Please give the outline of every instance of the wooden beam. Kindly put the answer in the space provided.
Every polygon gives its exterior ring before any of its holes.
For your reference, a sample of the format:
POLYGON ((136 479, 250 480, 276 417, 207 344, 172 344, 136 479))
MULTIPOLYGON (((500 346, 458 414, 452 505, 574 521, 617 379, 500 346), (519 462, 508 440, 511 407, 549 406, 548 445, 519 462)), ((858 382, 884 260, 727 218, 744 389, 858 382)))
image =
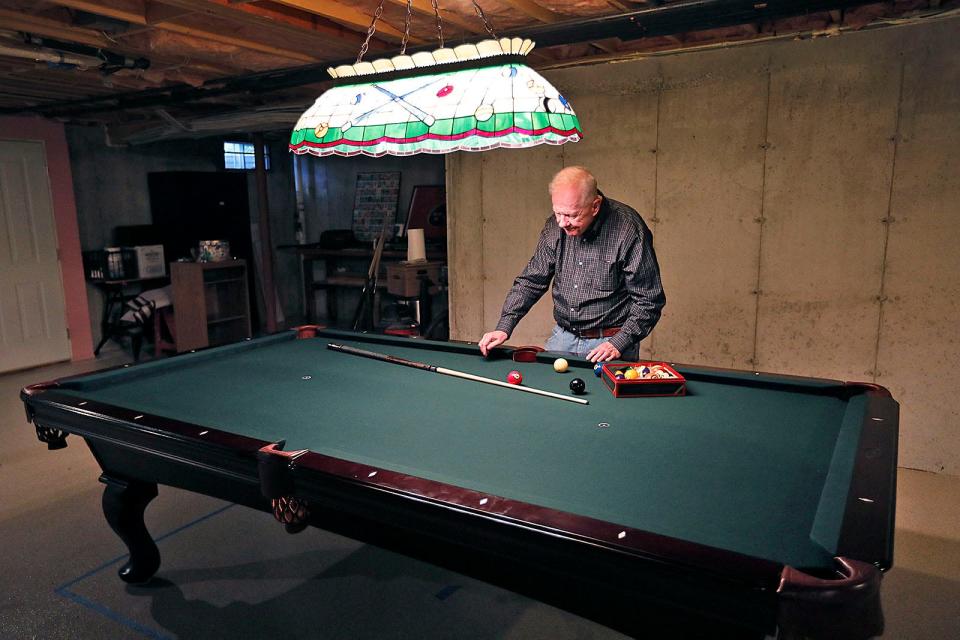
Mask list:
MULTIPOLYGON (((474 20, 469 20, 462 18, 447 11, 438 3, 441 19, 443 23, 447 23, 455 25, 471 33, 483 33, 486 32, 478 15, 474 20)), ((412 0, 412 9, 419 14, 428 15, 433 20, 435 15, 433 7, 430 0, 412 0)), ((388 0, 393 4, 405 7, 407 0, 388 0)))
MULTIPOLYGON (((269 45, 252 39, 225 35, 211 30, 185 25, 171 21, 193 12, 180 7, 171 7, 165 2, 151 2, 146 6, 142 1, 120 0, 51 0, 57 4, 71 8, 81 10, 147 27, 156 27, 179 34, 238 47, 299 62, 311 63, 319 61, 320 57, 307 54, 302 51, 269 45), (135 10, 135 4, 139 5, 139 10, 135 10)), ((67 36, 80 30, 54 21, 47 21, 59 25, 59 33, 44 33, 45 36, 85 43, 104 48, 108 48, 113 44, 94 30, 81 30, 98 36, 100 40, 95 43, 88 42, 67 36)), ((117 33, 112 36, 116 41, 142 32, 142 29, 126 33, 117 33)), ((194 0, 189 3, 197 7, 204 3, 194 0)), ((309 35, 298 31, 298 35, 309 35)))
MULTIPOLYGON (((33 16, 0 8, 0 26, 17 31, 23 31, 58 40, 73 42, 99 48, 115 50, 121 48, 123 55, 141 55, 148 56, 154 66, 162 66, 166 64, 173 64, 173 58, 146 46, 139 47, 132 43, 118 44, 119 40, 131 38, 135 33, 116 34, 113 39, 105 37, 102 33, 91 29, 71 26, 59 21, 33 16)), ((195 61, 187 66, 195 71, 215 76, 233 74, 243 70, 242 68, 219 65, 213 65, 195 61)), ((313 62, 317 59, 306 56, 301 56, 303 62, 313 62)), ((273 55, 282 55, 277 51, 264 51, 273 55)))
POLYGON ((307 54, 301 51, 277 47, 265 44, 245 38, 234 37, 211 32, 201 29, 177 23, 168 22, 156 27, 178 34, 234 46, 258 52, 308 63, 320 61, 319 57, 307 54))
MULTIPOLYGON (((42 75, 35 73, 37 64, 1 75, 10 78, 13 84, 7 85, 16 90, 48 89, 61 92, 61 100, 73 94, 78 94, 78 97, 96 95, 104 95, 114 92, 112 88, 104 84, 104 77, 96 71, 81 71, 59 70, 42 75)), ((108 77, 108 81, 116 85, 127 86, 133 88, 141 88, 150 84, 133 76, 119 77, 119 73, 108 77)), ((11 90, 3 89, 1 93, 10 94, 11 90)))
POLYGON ((611 44, 607 42, 594 41, 589 43, 589 45, 607 54, 611 54, 616 53, 617 49, 615 45, 611 45, 611 44))
POLYGON ((0 27, 11 30, 28 32, 34 34, 65 41, 74 42, 100 48, 109 48, 112 43, 99 32, 91 29, 70 26, 59 21, 43 18, 5 9, 0 9, 0 27))
POLYGON ((542 6, 533 0, 501 0, 506 4, 523 13, 544 23, 554 23, 562 21, 562 17, 542 6))
POLYGON ((29 84, 25 83, 22 78, 11 78, 4 73, 0 77, 18 84, 3 90, 0 96, 7 99, 17 99, 30 100, 39 99, 62 100, 66 98, 84 97, 91 94, 89 88, 60 83, 56 86, 29 84))
MULTIPOLYGON (((232 7, 213 0, 150 0, 150 10, 161 11, 155 7, 161 5, 184 11, 180 17, 188 17, 187 13, 197 14, 226 19, 255 28, 261 32, 283 37, 287 41, 316 42, 320 51, 323 44, 328 47, 332 44, 328 36, 333 36, 335 42, 345 48, 355 46, 354 42, 359 42, 359 34, 353 34, 355 38, 345 38, 343 33, 317 28, 309 30, 246 11, 253 8, 240 5, 232 7)), ((252 39, 226 36, 213 29, 194 26, 183 27, 168 15, 165 21, 159 22, 156 27, 185 35, 241 47, 304 62, 316 62, 320 57, 306 54, 302 51, 268 45, 252 39)), ((49 0, 51 3, 147 27, 153 26, 148 21, 148 6, 144 0, 49 0)))
MULTIPOLYGON (((303 19, 297 20, 276 10, 268 10, 253 4, 229 5, 227 0, 152 0, 186 9, 191 9, 206 16, 226 20, 256 29, 260 32, 267 32, 283 37, 285 42, 290 43, 296 42, 314 46, 321 51, 336 48, 349 49, 353 54, 363 41, 366 29, 362 35, 333 22, 326 23, 321 17, 313 14, 303 14, 303 19)), ((384 48, 379 41, 374 46, 372 41, 371 48, 384 48)))
MULTIPOLYGON (((21 89, 29 87, 49 88, 55 90, 59 89, 67 93, 72 91, 89 93, 91 88, 106 94, 110 90, 99 81, 100 75, 90 78, 83 75, 88 72, 68 71, 42 76, 34 73, 38 64, 32 62, 20 68, 14 69, 0 75, 14 80, 17 86, 9 88, 21 89), (68 73, 71 82, 65 81, 68 73)), ((9 93, 6 87, 3 92, 9 93)))
MULTIPOLYGON (((315 37, 323 37, 325 44, 345 47, 355 52, 365 39, 366 29, 361 33, 329 20, 315 14, 307 13, 297 9, 274 3, 267 7, 261 6, 255 2, 241 5, 230 5, 236 16, 248 16, 252 19, 268 20, 276 25, 315 37)), ((371 40, 371 48, 386 48, 385 44, 379 40, 371 40)))
POLYGON ((195 13, 195 11, 167 5, 157 2, 152 2, 148 0, 145 6, 145 22, 149 25, 159 25, 195 13))
MULTIPOLYGON (((326 0, 272 0, 277 3, 295 8, 333 20, 366 31, 372 21, 373 17, 344 5, 326 0)), ((404 33, 382 20, 377 21, 377 33, 402 40, 404 33)), ((415 44, 424 44, 423 40, 411 36, 407 42, 415 44)))
POLYGON ((70 8, 135 24, 146 24, 144 0, 51 0, 51 3, 70 8))

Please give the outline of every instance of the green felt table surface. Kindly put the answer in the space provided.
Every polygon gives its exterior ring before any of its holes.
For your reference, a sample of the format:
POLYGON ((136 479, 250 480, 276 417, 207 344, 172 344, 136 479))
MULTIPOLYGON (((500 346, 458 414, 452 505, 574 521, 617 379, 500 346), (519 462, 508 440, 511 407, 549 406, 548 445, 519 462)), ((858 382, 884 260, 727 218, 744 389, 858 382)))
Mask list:
POLYGON ((688 396, 615 399, 590 368, 574 368, 560 375, 546 362, 526 363, 482 359, 475 347, 458 347, 452 352, 398 339, 375 345, 343 335, 296 340, 291 333, 79 378, 62 384, 63 391, 97 401, 270 441, 286 439, 288 448, 307 450, 802 567, 828 567, 836 545, 865 399, 829 393, 829 384, 814 380, 769 388, 753 386, 747 372, 688 381, 688 396), (542 397, 331 351, 326 343, 336 342, 502 380, 512 368, 523 372, 524 385, 565 394, 573 376, 586 381, 588 406, 542 397))

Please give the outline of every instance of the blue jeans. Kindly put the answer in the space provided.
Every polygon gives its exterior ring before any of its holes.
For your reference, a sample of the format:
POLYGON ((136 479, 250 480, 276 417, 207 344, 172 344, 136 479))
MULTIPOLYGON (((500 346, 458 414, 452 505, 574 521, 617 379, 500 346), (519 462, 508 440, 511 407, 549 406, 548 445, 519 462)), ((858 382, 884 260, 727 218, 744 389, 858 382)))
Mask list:
MULTIPOLYGON (((608 338, 581 338, 556 325, 553 330, 545 345, 547 351, 571 353, 584 358, 592 349, 608 340, 608 338)), ((638 352, 638 345, 634 345, 621 354, 621 359, 636 360, 638 352)))

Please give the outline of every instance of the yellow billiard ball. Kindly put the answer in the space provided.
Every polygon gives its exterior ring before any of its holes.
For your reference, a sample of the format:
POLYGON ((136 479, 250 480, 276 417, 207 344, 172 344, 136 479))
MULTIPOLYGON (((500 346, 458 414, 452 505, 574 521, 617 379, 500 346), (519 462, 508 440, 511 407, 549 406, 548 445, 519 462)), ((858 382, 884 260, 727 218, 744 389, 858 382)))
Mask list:
POLYGON ((627 368, 624 374, 625 379, 632 380, 637 379, 640 377, 638 372, 633 368, 627 368))
POLYGON ((553 365, 555 372, 562 373, 567 371, 569 365, 567 360, 563 358, 559 358, 554 361, 553 365))

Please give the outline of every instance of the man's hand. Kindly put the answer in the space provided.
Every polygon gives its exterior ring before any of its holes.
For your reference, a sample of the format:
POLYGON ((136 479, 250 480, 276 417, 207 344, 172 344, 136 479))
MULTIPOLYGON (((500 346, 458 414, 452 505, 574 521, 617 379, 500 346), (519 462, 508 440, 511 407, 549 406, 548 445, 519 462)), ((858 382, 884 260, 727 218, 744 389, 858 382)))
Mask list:
POLYGON ((586 358, 592 362, 604 362, 616 359, 621 356, 621 352, 617 349, 609 342, 603 342, 588 353, 586 358))
POLYGON ((505 342, 509 336, 503 331, 496 330, 485 334, 484 334, 478 344, 483 355, 486 357, 491 349, 505 342))

